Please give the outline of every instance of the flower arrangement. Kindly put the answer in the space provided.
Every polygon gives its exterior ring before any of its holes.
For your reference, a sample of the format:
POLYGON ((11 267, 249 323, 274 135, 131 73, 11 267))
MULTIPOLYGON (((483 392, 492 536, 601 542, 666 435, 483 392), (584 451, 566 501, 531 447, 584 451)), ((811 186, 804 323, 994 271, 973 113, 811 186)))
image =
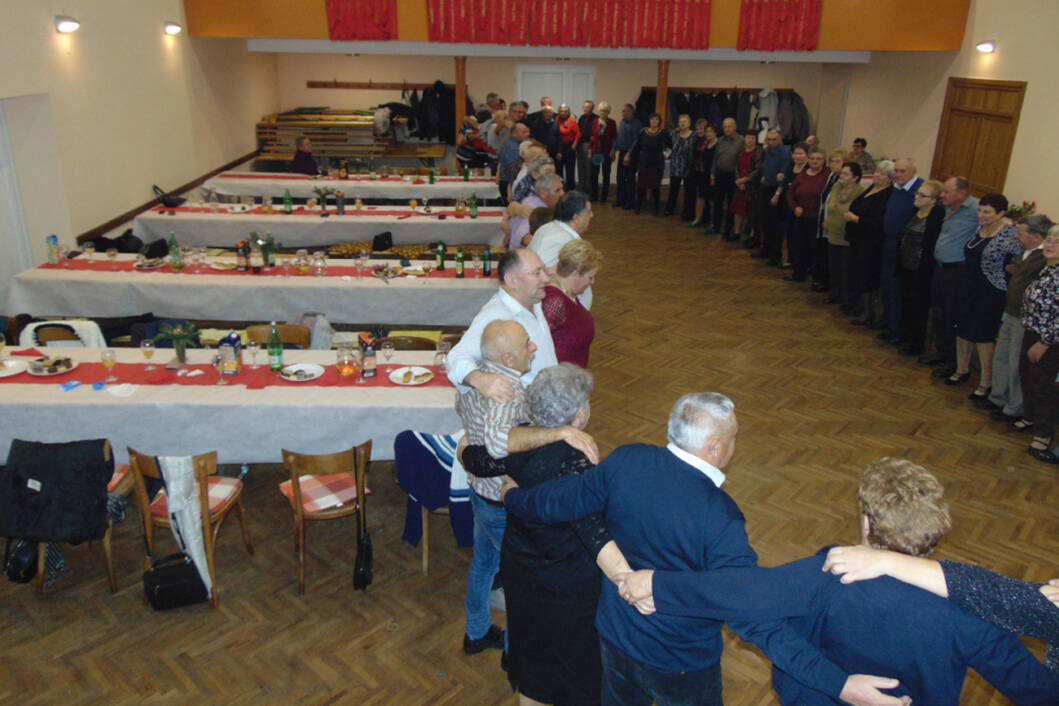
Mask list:
POLYGON ((1036 206, 1035 202, 1022 201, 1019 205, 1013 204, 1015 203, 1010 204, 1006 215, 1016 222, 1029 215, 1035 212, 1036 206))
POLYGON ((198 345, 199 337, 199 329, 191 322, 182 322, 174 324, 163 324, 152 340, 156 343, 161 340, 171 340, 178 360, 182 364, 186 362, 186 347, 198 345))
POLYGON ((316 194, 318 198, 318 202, 322 205, 326 203, 326 199, 329 194, 335 193, 334 189, 325 186, 323 187, 316 187, 311 190, 316 194))

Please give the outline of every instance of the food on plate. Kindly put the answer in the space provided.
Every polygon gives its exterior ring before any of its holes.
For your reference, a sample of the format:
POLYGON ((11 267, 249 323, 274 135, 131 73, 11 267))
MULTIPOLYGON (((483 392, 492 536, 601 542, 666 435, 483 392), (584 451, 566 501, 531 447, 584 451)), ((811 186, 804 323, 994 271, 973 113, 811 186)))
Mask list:
POLYGON ((420 383, 425 382, 433 378, 433 374, 429 371, 413 376, 412 381, 414 383, 420 383))
POLYGON ((30 369, 33 373, 42 374, 57 374, 71 369, 74 365, 71 359, 67 357, 43 357, 34 359, 30 363, 30 369))
POLYGON ((281 371, 281 376, 288 380, 303 381, 311 379, 316 375, 313 371, 305 369, 290 369, 286 368, 281 371))
POLYGON ((402 383, 408 383, 412 382, 413 376, 413 372, 412 368, 408 368, 402 377, 402 383))
POLYGON ((135 267, 139 269, 152 269, 160 267, 165 264, 165 260, 162 258, 150 258, 140 262, 136 263, 135 267))

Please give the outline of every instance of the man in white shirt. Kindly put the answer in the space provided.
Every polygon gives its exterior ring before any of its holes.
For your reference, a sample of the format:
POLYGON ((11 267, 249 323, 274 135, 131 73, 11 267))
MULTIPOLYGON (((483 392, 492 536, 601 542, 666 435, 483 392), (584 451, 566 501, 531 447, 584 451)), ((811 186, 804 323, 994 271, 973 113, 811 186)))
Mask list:
MULTIPOLYGON (((554 273, 560 251, 565 244, 586 234, 593 216, 591 202, 585 193, 576 190, 565 193, 555 205, 555 220, 542 226, 532 237, 528 248, 538 255, 550 273, 554 273)), ((586 309, 591 309, 592 299, 592 290, 590 286, 577 298, 586 309)))

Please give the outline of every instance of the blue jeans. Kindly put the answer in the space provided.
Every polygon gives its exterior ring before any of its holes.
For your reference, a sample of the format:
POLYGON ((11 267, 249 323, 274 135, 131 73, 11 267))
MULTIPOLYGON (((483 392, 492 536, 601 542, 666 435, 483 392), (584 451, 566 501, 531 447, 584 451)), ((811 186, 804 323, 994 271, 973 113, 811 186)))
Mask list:
POLYGON ((468 571, 467 588, 465 604, 466 620, 465 630, 470 639, 480 639, 487 633, 492 624, 490 605, 490 595, 494 578, 499 568, 500 552, 506 521, 506 511, 501 507, 496 507, 485 502, 472 490, 470 500, 474 515, 474 547, 472 560, 468 571))
POLYGON ((602 696, 602 706, 651 706, 653 700, 660 706, 723 706, 721 666, 719 662, 705 669, 692 672, 666 672, 652 668, 632 658, 601 638, 600 642, 603 671, 602 696))

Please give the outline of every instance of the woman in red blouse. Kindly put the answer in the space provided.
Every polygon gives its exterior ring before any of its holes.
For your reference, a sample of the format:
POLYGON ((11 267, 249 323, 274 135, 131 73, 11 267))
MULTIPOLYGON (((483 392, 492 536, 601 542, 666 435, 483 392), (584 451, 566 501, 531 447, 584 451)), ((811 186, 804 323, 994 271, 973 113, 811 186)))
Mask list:
POLYGON ((615 146, 617 135, 617 126, 614 120, 609 119, 611 108, 608 102, 602 101, 598 105, 599 116, 593 120, 590 137, 590 153, 592 157, 591 173, 592 177, 591 197, 592 201, 600 200, 607 203, 610 183, 611 165, 616 153, 615 146), (600 197, 600 174, 602 170, 602 191, 600 197), (598 154, 603 156, 600 161, 594 157, 598 154))
POLYGON ((805 280, 812 257, 813 241, 815 237, 822 192, 826 185, 830 171, 825 165, 825 153, 818 147, 812 147, 808 154, 808 166, 796 176, 787 191, 786 199, 795 219, 793 226, 793 237, 789 248, 793 267, 793 274, 784 278, 789 281, 801 282, 805 280))
POLYGON ((557 116, 560 144, 559 158, 556 170, 565 175, 564 186, 566 191, 570 191, 576 188, 575 174, 576 156, 577 148, 582 138, 577 119, 572 117, 569 105, 561 104, 557 116))
POLYGON ((594 320, 591 314, 578 300, 578 296, 594 283, 602 257, 601 252, 586 240, 578 239, 568 242, 561 250, 551 282, 546 288, 542 308, 551 332, 558 362, 570 362, 588 368, 589 349, 594 337, 594 320))

